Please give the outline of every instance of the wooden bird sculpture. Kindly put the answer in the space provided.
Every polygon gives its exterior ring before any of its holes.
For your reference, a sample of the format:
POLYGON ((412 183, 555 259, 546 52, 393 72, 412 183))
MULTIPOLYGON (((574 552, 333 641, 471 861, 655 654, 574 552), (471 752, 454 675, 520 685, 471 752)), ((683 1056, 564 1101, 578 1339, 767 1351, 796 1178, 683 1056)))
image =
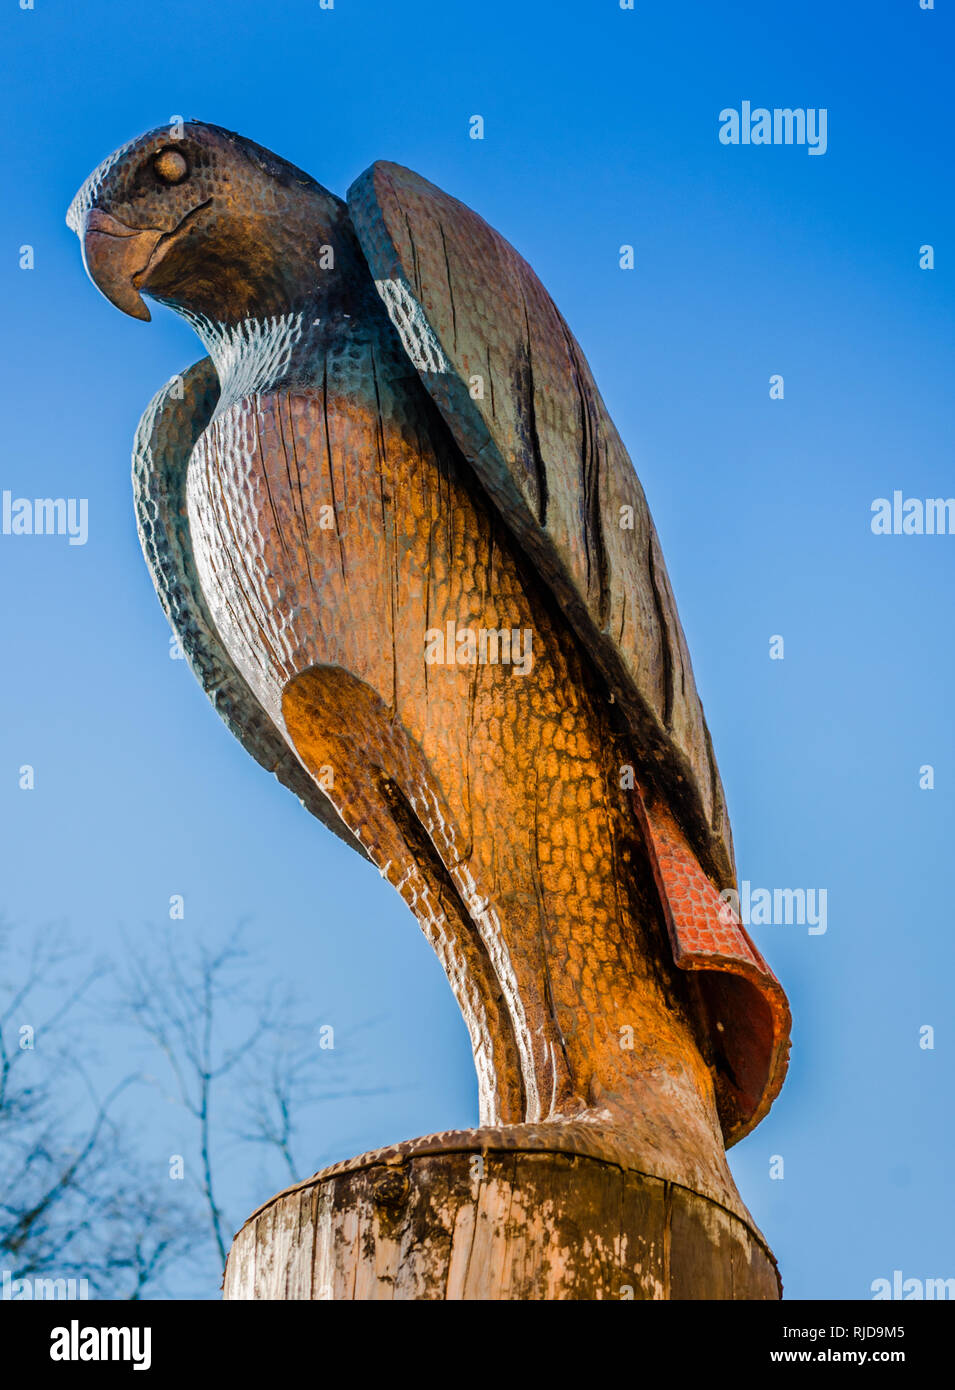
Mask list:
POLYGON ((192 323, 209 355, 156 395, 138 427, 133 474, 141 542, 162 604, 199 679, 232 732, 332 830, 371 861, 404 897, 441 960, 470 1032, 479 1083, 481 1127, 515 1146, 604 1155, 743 1211, 723 1151, 764 1117, 786 1073, 789 1018, 784 992, 720 892, 734 885, 733 849, 721 784, 667 574, 643 492, 576 340, 526 261, 475 213, 404 167, 376 162, 341 200, 282 159, 237 134, 197 122, 151 132, 115 151, 84 183, 67 214, 94 284, 127 315, 148 320, 145 293, 192 323))

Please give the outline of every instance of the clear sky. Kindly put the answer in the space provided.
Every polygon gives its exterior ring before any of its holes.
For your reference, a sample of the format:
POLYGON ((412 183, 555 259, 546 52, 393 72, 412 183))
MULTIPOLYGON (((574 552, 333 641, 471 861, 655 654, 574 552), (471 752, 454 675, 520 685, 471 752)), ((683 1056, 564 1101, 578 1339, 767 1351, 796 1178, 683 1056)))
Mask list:
POLYGON ((185 664, 168 659, 168 631, 142 560, 132 513, 128 460, 135 424, 156 388, 203 353, 187 326, 158 308, 150 326, 119 315, 87 282, 63 213, 83 177, 117 145, 179 114, 230 127, 278 152, 339 193, 376 158, 405 163, 477 209, 531 261, 579 338, 645 487, 663 545, 728 796, 741 878, 758 887, 827 890, 827 932, 780 924, 751 929, 790 994, 794 1018, 791 1075, 769 1118, 730 1155, 743 1197, 775 1249, 790 1297, 867 1297, 875 1278, 954 1276, 952 942, 954 536, 873 535, 873 499, 953 495, 951 73, 954 29, 949 5, 923 12, 918 1, 717 5, 639 0, 631 13, 612 0, 334 1, 126 4, 7 3, 2 9, 4 189, 0 265, 5 318, 0 488, 18 495, 88 498, 89 542, 0 535, 3 677, 0 687, 0 906, 26 933, 62 919, 96 945, 165 918, 170 893, 184 894, 189 933, 216 932, 243 916, 272 973, 299 986, 347 1047, 366 1018, 364 1071, 389 1093, 331 1103, 314 1137, 310 1168, 397 1139, 476 1122, 476 1090, 466 1033, 443 975, 401 899, 252 762, 219 721, 185 664), (720 110, 752 106, 826 109, 827 150, 720 143, 720 110), (19 790, 17 769, 36 766, 36 790, 19 790), (485 117, 485 140, 467 138, 471 115, 485 117), (919 268, 919 247, 935 246, 935 269, 919 268), (634 269, 619 268, 620 245, 634 246, 634 269), (20 269, 20 246, 34 247, 35 269, 20 269), (770 638, 784 637, 784 660, 770 660, 770 638), (784 377, 784 399, 769 398, 772 375, 784 377), (925 764, 934 767, 934 789, 919 789, 925 764))

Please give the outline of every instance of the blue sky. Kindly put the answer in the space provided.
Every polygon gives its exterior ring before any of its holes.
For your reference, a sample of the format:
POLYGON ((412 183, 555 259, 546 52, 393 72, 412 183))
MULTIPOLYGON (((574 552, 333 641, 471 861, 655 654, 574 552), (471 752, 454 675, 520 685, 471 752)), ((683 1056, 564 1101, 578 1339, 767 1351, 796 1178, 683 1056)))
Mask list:
POLYGON ((775 1249, 789 1297, 866 1297, 875 1278, 955 1276, 955 1210, 945 1200, 952 1147, 952 614, 955 537, 872 535, 872 499, 953 495, 952 189, 950 159, 951 15, 899 3, 689 4, 491 0, 466 8, 432 0, 251 3, 134 7, 94 0, 79 8, 37 0, 35 11, 3 7, 5 173, 0 278, 6 311, 0 487, 16 495, 88 497, 89 541, 0 536, 5 679, 0 687, 0 908, 27 933, 60 919, 108 950, 121 931, 164 920, 170 893, 185 895, 189 933, 214 932, 243 917, 275 976, 298 984, 347 1046, 364 1018, 364 1070, 389 1093, 330 1105, 314 1135, 311 1168, 385 1142, 476 1122, 476 1091, 467 1038, 445 979, 401 900, 251 761, 220 723, 184 663, 168 660, 168 631, 138 549, 128 473, 134 426, 156 387, 202 353, 189 328, 161 309, 148 327, 120 315, 88 284, 63 214, 80 181, 116 145, 179 114, 228 126, 273 149, 339 193, 377 157, 405 163, 477 209, 533 263, 581 342, 648 494, 682 617, 731 808, 740 876, 759 886, 827 889, 828 932, 768 925, 752 931, 789 992, 795 1017, 790 1078, 770 1117, 730 1155, 743 1197, 775 1249), (721 145, 718 113, 742 103, 828 109, 828 150, 721 145), (36 766, 36 790, 19 791, 17 768, 36 766), (919 246, 935 246, 936 269, 919 270, 919 246), (484 115, 486 139, 468 139, 468 118, 484 115), (921 765, 934 765, 935 790, 919 790, 921 765), (768 659, 772 635, 785 637, 785 660, 768 659), (618 268, 621 244, 634 246, 635 269, 618 268), (770 400, 769 377, 784 376, 785 400, 770 400), (18 268, 21 245, 35 247, 35 269, 18 268), (918 1046, 921 1026, 935 1027, 934 1051, 918 1046), (770 1180, 771 1155, 784 1156, 785 1178, 770 1180))

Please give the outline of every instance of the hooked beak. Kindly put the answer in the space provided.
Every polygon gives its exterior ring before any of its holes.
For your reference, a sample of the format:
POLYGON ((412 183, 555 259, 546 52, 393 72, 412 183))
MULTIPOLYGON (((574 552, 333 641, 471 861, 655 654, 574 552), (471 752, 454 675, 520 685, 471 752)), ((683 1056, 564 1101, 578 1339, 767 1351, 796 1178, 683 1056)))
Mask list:
POLYGON ((169 232, 155 227, 142 229, 131 227, 99 208, 91 208, 86 214, 80 239, 84 265, 93 283, 117 308, 137 319, 150 322, 151 315, 142 298, 140 291, 149 275, 165 256, 175 240, 200 216, 211 203, 210 198, 194 208, 169 232))
POLYGON ((92 208, 87 214, 81 237, 82 252, 84 265, 93 283, 117 308, 137 319, 149 321, 151 316, 139 292, 138 284, 164 234, 161 229, 133 229, 100 209, 92 208))

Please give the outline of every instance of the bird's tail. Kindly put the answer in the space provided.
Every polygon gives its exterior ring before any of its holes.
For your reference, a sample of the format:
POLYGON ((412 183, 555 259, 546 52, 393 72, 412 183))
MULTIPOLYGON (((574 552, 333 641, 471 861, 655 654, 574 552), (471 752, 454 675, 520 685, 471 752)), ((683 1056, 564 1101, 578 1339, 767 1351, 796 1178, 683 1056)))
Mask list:
POLYGON ((791 1017, 785 992, 743 925, 731 902, 721 895, 700 864, 675 818, 662 800, 653 801, 636 787, 634 797, 665 917, 676 964, 685 971, 697 972, 698 998, 712 1046, 717 1105, 727 1147, 742 1138, 765 1116, 782 1086, 788 1064, 791 1017))

